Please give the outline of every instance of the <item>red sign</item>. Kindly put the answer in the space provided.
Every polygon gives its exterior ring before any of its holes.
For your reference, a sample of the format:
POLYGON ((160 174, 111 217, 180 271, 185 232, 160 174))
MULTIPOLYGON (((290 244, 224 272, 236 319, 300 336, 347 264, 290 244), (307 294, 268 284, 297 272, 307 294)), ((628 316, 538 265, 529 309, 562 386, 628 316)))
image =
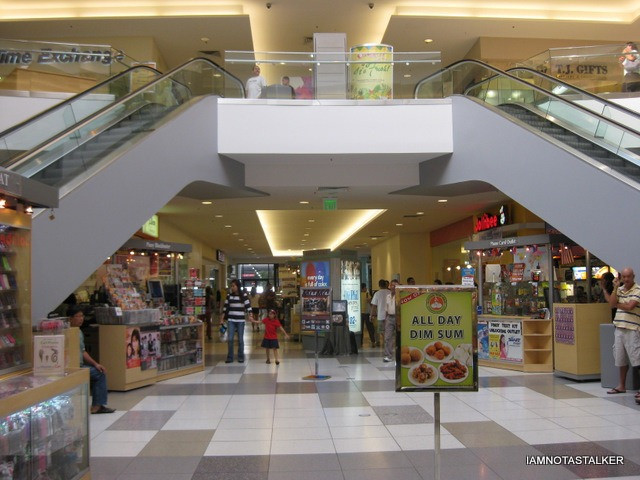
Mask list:
POLYGON ((497 227, 498 225, 498 215, 490 215, 485 213, 479 218, 478 218, 474 226, 474 231, 475 233, 497 227))

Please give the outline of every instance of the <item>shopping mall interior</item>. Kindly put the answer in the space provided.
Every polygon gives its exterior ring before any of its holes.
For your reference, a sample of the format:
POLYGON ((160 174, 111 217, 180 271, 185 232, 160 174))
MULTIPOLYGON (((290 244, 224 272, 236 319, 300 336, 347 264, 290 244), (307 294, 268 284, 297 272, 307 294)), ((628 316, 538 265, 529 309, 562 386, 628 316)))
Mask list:
POLYGON ((0 6, 0 344, 0 428, 8 440, 0 449, 0 472, 8 478, 179 479, 397 479, 640 478, 640 378, 633 368, 620 392, 611 349, 614 329, 600 282, 605 273, 640 267, 629 238, 640 237, 640 224, 625 210, 640 200, 640 98, 631 85, 640 71, 625 74, 628 42, 638 41, 640 2, 477 2, 294 0, 219 2, 169 0, 144 2, 31 0, 0 6), (394 352, 396 362, 359 320, 370 302, 359 289, 378 290, 378 279, 397 279, 403 286, 409 277, 428 290, 436 282, 473 291, 472 325, 458 345, 450 336, 440 359, 432 361, 426 341, 394 352), (246 324, 243 362, 228 362, 227 344, 219 330, 221 306, 233 278, 261 293, 273 284, 281 322, 289 338, 280 335, 280 364, 270 363, 261 342, 264 331, 246 324), (107 369, 109 414, 90 415, 86 368, 46 377, 30 374, 54 371, 59 346, 44 343, 64 331, 67 366, 77 364, 78 328, 61 330, 69 302, 85 308, 84 342, 88 352, 107 369), (300 287, 328 288, 350 309, 341 328, 336 321, 318 337, 307 322, 300 287), (435 382, 412 381, 416 362, 437 373, 435 382), (441 363, 465 363, 463 377, 447 381, 441 363), (144 346, 137 360, 125 350, 142 336, 144 346), (211 316, 212 332, 196 320, 211 316), (50 422, 37 433, 33 421, 50 422))

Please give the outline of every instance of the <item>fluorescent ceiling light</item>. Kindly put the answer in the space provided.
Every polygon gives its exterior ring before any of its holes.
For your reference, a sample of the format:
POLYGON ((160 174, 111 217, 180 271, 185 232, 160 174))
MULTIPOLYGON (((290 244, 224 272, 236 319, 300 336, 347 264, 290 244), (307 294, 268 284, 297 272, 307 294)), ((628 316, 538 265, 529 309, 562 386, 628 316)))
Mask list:
MULTIPOLYGON (((304 227, 308 220, 309 211, 293 210, 257 210, 256 212, 273 256, 302 256, 302 250, 293 247, 299 247, 301 236, 305 236, 304 227)), ((347 210, 321 211, 314 212, 314 222, 319 229, 307 249, 322 249, 335 250, 358 231, 386 210, 347 210)))

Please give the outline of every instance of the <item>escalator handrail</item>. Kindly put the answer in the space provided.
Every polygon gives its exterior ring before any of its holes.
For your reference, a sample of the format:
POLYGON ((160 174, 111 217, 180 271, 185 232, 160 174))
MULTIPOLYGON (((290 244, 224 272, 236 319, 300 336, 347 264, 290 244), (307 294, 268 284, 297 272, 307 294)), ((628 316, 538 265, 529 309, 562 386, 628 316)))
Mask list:
POLYGON ((97 84, 92 87, 46 109, 27 119, 1 132, 0 133, 0 140, 1 140, 8 135, 22 128, 28 124, 46 116, 57 110, 61 109, 85 96, 89 95, 98 89, 102 88, 109 83, 129 74, 134 70, 139 69, 146 69, 156 73, 162 76, 162 72, 154 68, 144 65, 132 66, 126 70, 115 75, 97 84))
MULTIPOLYGON (((120 98, 120 99, 86 117, 76 124, 72 125, 38 145, 12 158, 3 167, 9 169, 23 163, 55 143, 60 139, 81 128, 92 122, 97 118, 110 113, 121 105, 127 102, 142 91, 150 88, 168 79, 176 72, 194 63, 202 61, 211 65, 229 75, 236 82, 240 84, 243 98, 245 94, 244 86, 240 80, 209 59, 201 57, 195 57, 171 70, 141 87, 120 98)), ((188 89, 188 87, 181 84, 180 85, 188 89)))
MULTIPOLYGON (((616 110, 633 117, 640 119, 640 114, 636 111, 630 109, 621 105, 604 98, 598 95, 582 89, 572 84, 568 83, 546 74, 538 71, 529 67, 514 67, 506 70, 507 74, 513 71, 524 71, 572 90, 591 99, 601 103, 612 109, 616 110)), ((636 133, 640 135, 640 131, 636 133)), ((635 129, 630 129, 635 131, 635 129)))
MULTIPOLYGON (((580 110, 590 117, 595 117, 602 122, 616 127, 632 135, 640 137, 640 133, 615 120, 607 118, 592 111, 578 104, 574 103, 546 90, 490 65, 480 61, 471 59, 466 59, 454 63, 422 79, 416 86, 414 90, 414 97, 416 97, 420 86, 436 76, 442 74, 453 67, 466 63, 483 67, 496 74, 477 83, 468 88, 474 88, 486 81, 500 76, 505 77, 542 94, 550 97, 572 108, 580 110)), ((466 87, 465 94, 468 90, 466 87)))

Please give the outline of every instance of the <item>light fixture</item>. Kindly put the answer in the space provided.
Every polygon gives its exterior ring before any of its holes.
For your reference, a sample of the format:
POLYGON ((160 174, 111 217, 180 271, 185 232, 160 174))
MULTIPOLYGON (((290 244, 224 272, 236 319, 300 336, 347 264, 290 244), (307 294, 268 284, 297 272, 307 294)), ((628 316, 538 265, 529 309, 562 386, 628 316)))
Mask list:
POLYGON ((239 235, 239 233, 237 232, 233 232, 232 235, 239 235))
POLYGON ((449 201, 446 199, 438 199, 438 203, 446 203, 449 201))
POLYGON ((0 198, 0 209, 2 209, 6 208, 6 199, 4 198, 0 198))
POLYGON ((232 225, 226 225, 223 227, 228 228, 232 228, 232 225))
POLYGON ((451 267, 447 267, 447 269, 446 270, 450 272, 451 271, 451 267))
POLYGON ((410 78, 413 76, 410 74, 404 74, 403 77, 406 78, 410 78))
POLYGON ((313 223, 316 221, 312 219, 309 219, 308 221, 309 223, 313 223))
POLYGON ((214 202, 210 201, 202 201, 201 203, 204 205, 210 205, 214 202))
POLYGON ((394 225, 399 226, 403 226, 403 224, 401 223, 397 223, 394 225))
POLYGON ((33 207, 31 205, 27 205, 25 209, 25 213, 29 215, 33 214, 33 207))
POLYGON ((303 204, 309 204, 309 201, 301 201, 298 203, 303 204))
POLYGON ((417 214, 415 215, 424 215, 425 212, 421 211, 419 211, 415 213, 417 214))
POLYGON ((134 255, 135 254, 134 250, 131 250, 129 253, 130 255, 134 255))
POLYGON ((221 218, 224 216, 220 214, 216 214, 218 215, 214 215, 214 218, 221 218))
POLYGON ((428 44, 433 42, 434 40, 430 38, 426 38, 425 40, 424 38, 424 43, 427 43, 428 44))

